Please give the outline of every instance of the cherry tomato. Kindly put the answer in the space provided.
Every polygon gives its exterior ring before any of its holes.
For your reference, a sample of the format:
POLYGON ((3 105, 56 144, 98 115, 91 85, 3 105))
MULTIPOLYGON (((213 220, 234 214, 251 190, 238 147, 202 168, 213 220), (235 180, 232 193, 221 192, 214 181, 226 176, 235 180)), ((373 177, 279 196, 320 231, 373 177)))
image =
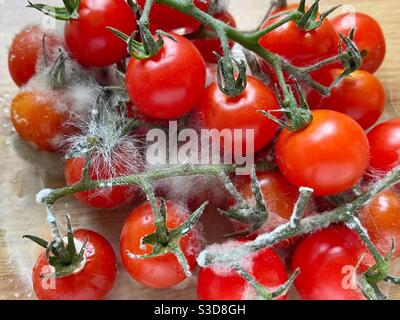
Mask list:
POLYGON ((35 26, 26 27, 15 36, 11 45, 8 56, 8 65, 10 74, 16 84, 19 86, 25 85, 36 73, 36 69, 39 59, 44 57, 43 40, 44 39, 46 54, 46 58, 51 59, 57 48, 62 46, 61 41, 53 34, 43 31, 39 26, 35 25, 35 26))
MULTIPOLYGON (((322 96, 314 90, 310 92, 307 98, 311 108, 326 109, 337 111, 346 114, 358 122, 363 129, 367 129, 375 123, 383 113, 386 98, 384 89, 378 78, 366 71, 361 70, 357 70, 350 75, 333 88, 328 96, 322 96)), ((327 87, 344 71, 340 69, 321 69, 313 74, 314 79, 327 87)))
POLYGON ((385 39, 381 28, 377 21, 365 14, 356 12, 357 13, 347 13, 334 17, 331 21, 333 26, 337 32, 347 36, 354 27, 356 31, 354 41, 360 52, 364 53, 363 61, 361 69, 373 73, 380 67, 385 57, 386 49, 385 39))
POLYGON ((116 63, 127 56, 127 45, 110 31, 105 27, 112 27, 128 35, 132 34, 136 29, 136 18, 133 12, 127 3, 123 0, 82 0, 78 11, 79 17, 76 19, 71 19, 66 23, 64 32, 66 44, 72 56, 84 67, 104 67, 116 63))
POLYGON ((66 124, 68 117, 68 109, 62 105, 60 96, 52 92, 44 91, 23 91, 14 98, 11 104, 11 119, 15 129, 21 138, 39 150, 53 152, 59 149, 62 145, 64 136, 71 130, 66 124))
MULTIPOLYGON (((155 232, 156 228, 154 224, 154 215, 150 204, 146 202, 134 209, 125 222, 122 231, 120 243, 120 252, 124 266, 132 278, 144 285, 153 288, 169 288, 185 280, 186 276, 182 267, 174 254, 170 252, 158 257, 150 258, 137 258, 129 257, 127 253, 129 252, 136 255, 152 254, 153 246, 149 244, 143 244, 143 238, 155 232)), ((186 258, 191 270, 196 267, 196 259, 201 249, 201 242, 199 238, 199 232, 195 229, 193 229, 179 240, 179 245, 186 258)), ((166 225, 169 230, 178 228, 188 217, 188 212, 178 205, 168 200, 166 203, 166 225)))
MULTIPOLYGON (((308 31, 302 30, 295 22, 291 21, 263 36, 259 41, 260 45, 268 50, 281 56, 288 60, 293 64, 297 66, 303 66, 310 65, 326 58, 336 55, 338 51, 337 47, 338 41, 338 37, 333 27, 328 19, 325 19, 320 27, 314 30, 308 31)), ((286 16, 281 16, 271 19, 267 19, 260 28, 260 30, 266 28, 284 18, 286 16)))
MULTIPOLYGON (((205 37, 199 38, 192 38, 191 41, 197 48, 199 50, 206 62, 217 63, 218 59, 214 53, 215 52, 222 56, 223 52, 219 38, 216 35, 209 27, 204 27, 205 37)), ((233 17, 229 12, 224 11, 215 14, 214 17, 219 20, 236 29, 236 22, 233 17)), ((228 42, 231 49, 234 44, 233 40, 228 42)))
POLYGON ((317 110, 312 112, 313 120, 309 126, 302 130, 295 132, 283 129, 278 138, 276 149, 276 160, 283 175, 294 185, 298 187, 303 186, 313 188, 315 195, 331 195, 345 191, 353 186, 363 175, 369 160, 369 149, 368 140, 362 128, 351 118, 338 112, 327 110, 317 110))
MULTIPOLYGON (((162 4, 154 3, 152 6, 150 13, 150 27, 152 32, 153 32, 159 29, 169 32, 177 32, 180 34, 188 34, 193 32, 199 29, 201 24, 195 19, 191 17, 172 8, 162 4)), ((207 11, 210 1, 194 0, 195 6, 203 11, 207 11)), ((137 0, 138 5, 143 9, 147 0, 137 0)))
MULTIPOLYGON (((236 271, 229 267, 216 265, 207 267, 201 269, 198 276, 197 293, 198 299, 205 300, 244 300, 257 298, 256 293, 249 283, 236 271)), ((246 261, 242 262, 244 270, 257 280, 259 283, 271 291, 275 290, 287 281, 287 274, 283 263, 280 257, 270 248, 266 248, 245 257, 246 261)), ((242 242, 230 242, 228 247, 237 246, 242 242)), ((278 298, 280 300, 287 299, 286 295, 278 298)))
MULTIPOLYGON (((83 204, 95 208, 109 209, 119 207, 132 201, 138 195, 138 188, 134 186, 114 186, 110 185, 103 189, 80 192, 74 194, 76 199, 83 204)), ((89 173, 92 180, 105 180, 136 173, 140 169, 135 167, 134 163, 137 163, 136 155, 120 153, 117 149, 108 161, 101 157, 96 156, 96 160, 89 165, 89 173)), ((82 179, 84 166, 86 161, 86 157, 76 157, 67 159, 64 170, 66 184, 71 185, 78 183, 82 179)))
POLYGON ((74 232, 74 237, 77 248, 82 246, 87 239, 88 241, 85 247, 85 258, 82 267, 75 272, 67 276, 51 279, 51 267, 48 263, 45 252, 41 253, 33 269, 32 277, 33 285, 37 297, 41 300, 98 300, 106 298, 108 294, 114 286, 117 278, 117 263, 116 256, 110 244, 104 237, 97 233, 92 231, 82 229, 74 232), (55 281, 52 287, 51 281, 55 281))
POLYGON ((371 152, 370 164, 371 168, 380 171, 384 173, 389 171, 400 164, 400 118, 396 118, 384 122, 373 128, 368 134, 368 138, 370 145, 370 154, 371 152))
POLYGON ((226 153, 234 153, 239 155, 253 153, 263 148, 271 141, 278 129, 278 125, 263 115, 258 112, 258 110, 275 110, 280 108, 277 99, 270 89, 265 86, 262 82, 253 77, 249 76, 247 86, 243 93, 237 97, 230 97, 226 96, 220 91, 216 82, 212 83, 205 91, 199 104, 197 116, 201 126, 207 129, 216 129, 220 131, 227 129, 232 133, 223 140, 221 136, 221 147, 228 146, 231 150, 225 150, 226 153), (245 129, 254 130, 254 141, 247 141, 245 129), (235 129, 242 129, 241 136, 234 132, 235 129))
POLYGON ((358 234, 344 226, 332 226, 307 236, 298 246, 295 250, 292 262, 292 269, 300 268, 300 273, 295 282, 295 286, 301 298, 307 300, 364 300, 364 296, 352 279, 352 274, 366 271, 370 260, 366 257, 363 259, 359 269, 355 271, 356 266, 363 254, 368 254, 358 234))
POLYGON ((386 190, 379 194, 368 203, 361 211, 360 216, 362 224, 366 228, 371 239, 379 249, 383 255, 387 255, 390 251, 393 239, 395 246, 395 250, 392 258, 396 258, 400 256, 400 195, 392 190, 386 190))
POLYGON ((130 98, 140 112, 151 117, 159 119, 173 119, 181 117, 192 109, 197 103, 204 90, 206 75, 206 68, 204 60, 199 52, 190 41, 183 37, 178 35, 173 35, 174 40, 164 36, 164 46, 157 55, 149 59, 143 60, 138 60, 131 58, 127 68, 126 79, 126 85, 130 98))

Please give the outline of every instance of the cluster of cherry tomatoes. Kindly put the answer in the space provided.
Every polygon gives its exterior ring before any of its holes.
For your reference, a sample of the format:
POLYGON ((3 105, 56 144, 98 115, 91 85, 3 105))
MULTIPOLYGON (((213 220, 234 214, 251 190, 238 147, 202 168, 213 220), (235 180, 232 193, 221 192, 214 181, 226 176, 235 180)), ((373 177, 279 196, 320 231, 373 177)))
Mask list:
MULTIPOLYGON (((365 131, 373 126, 384 112, 385 92, 378 78, 373 74, 382 63, 385 55, 385 41, 380 27, 374 19, 362 13, 341 14, 332 19, 326 18, 318 29, 306 31, 291 21, 263 36, 259 43, 268 50, 281 56, 297 67, 304 67, 339 54, 339 33, 348 35, 352 27, 356 29, 354 41, 363 56, 363 66, 333 88, 327 97, 309 89, 307 100, 312 110, 313 121, 302 131, 279 130, 278 125, 259 112, 280 109, 274 89, 276 79, 270 67, 260 59, 262 70, 272 78, 269 86, 249 74, 246 89, 238 97, 228 97, 221 92, 216 81, 206 87, 207 62, 216 63, 214 51, 222 55, 219 39, 213 31, 194 19, 165 5, 154 3, 150 13, 150 28, 153 33, 159 29, 171 33, 171 37, 162 34, 163 46, 155 56, 142 60, 130 57, 126 70, 125 83, 130 102, 129 116, 152 121, 180 119, 190 114, 199 127, 219 130, 254 129, 254 151, 263 156, 265 150, 273 150, 279 171, 257 173, 265 205, 271 214, 266 224, 245 239, 230 241, 222 245, 221 251, 238 245, 289 221, 299 194, 298 187, 307 186, 314 190, 314 200, 305 211, 308 216, 337 206, 330 196, 351 192, 351 187, 365 188, 378 176, 386 173, 400 163, 400 119, 392 119, 373 128, 367 135, 365 131)), ((136 14, 125 0, 81 0, 76 16, 65 23, 64 40, 35 26, 27 28, 16 35, 9 52, 9 70, 16 84, 22 88, 11 104, 11 118, 18 135, 41 151, 62 152, 61 142, 77 130, 70 126, 73 101, 65 102, 68 88, 35 88, 31 83, 43 62, 55 63, 59 47, 84 69, 108 67, 127 59, 127 44, 106 28, 111 27, 129 35, 137 30, 136 14)), ((303 299, 362 299, 363 295, 357 287, 343 288, 343 266, 359 266, 358 272, 365 271, 372 259, 357 233, 341 225, 334 225, 300 239, 291 239, 272 249, 268 248, 248 255, 243 269, 263 286, 272 292, 288 280, 287 267, 274 249, 295 250, 290 259, 292 269, 301 268, 294 285, 303 299)), ((40 299, 104 299, 114 286, 117 275, 115 252, 102 236, 92 231, 79 230, 74 233, 75 240, 85 245, 85 257, 79 269, 56 279, 55 288, 49 289, 43 286, 43 268, 49 264, 45 252, 39 257, 33 271, 34 290, 40 299)), ((120 245, 121 258, 125 268, 136 281, 153 288, 169 288, 185 280, 188 275, 173 252, 155 257, 141 258, 152 253, 154 245, 142 242, 145 237, 157 232, 151 203, 145 202, 133 210, 123 226, 120 245)), ((400 196, 394 188, 378 195, 359 212, 359 216, 368 233, 383 255, 390 252, 390 238, 395 244, 394 258, 400 257, 400 196)), ((199 272, 197 292, 200 299, 256 299, 256 293, 245 279, 233 268, 221 265, 202 268, 199 272)), ((112 186, 106 189, 78 192, 75 196, 78 201, 93 208, 115 208, 130 202, 139 194, 139 188, 130 186, 112 186)), ((105 180, 134 173, 131 167, 121 163, 117 146, 110 162, 96 162, 88 167, 91 180, 105 180)), ((200 232, 195 228, 182 236, 178 244, 192 272, 196 267, 196 261, 203 244, 200 232)), ((171 231, 181 226, 190 214, 189 210, 172 200, 166 200, 166 228, 171 231)), ((65 163, 65 179, 68 186, 78 183, 83 178, 86 155, 71 156, 65 163)), ((343 70, 339 63, 334 63, 311 73, 314 79, 328 87, 343 70)), ((233 178, 236 188, 249 203, 254 202, 250 178, 233 178)), ((219 10, 213 16, 233 27, 237 26, 229 12, 219 10)), ((194 0, 195 5, 205 12, 214 4, 210 1, 194 0)), ((265 20, 262 30, 285 16, 265 20)), ((235 200, 226 199, 226 207, 235 208, 235 200)), ((138 0, 137 4, 143 8, 146 0, 138 0)), ((288 11, 297 9, 297 5, 282 9, 288 11)), ((247 145, 244 136, 238 144, 247 145)), ((240 230, 244 225, 236 223, 240 230)))

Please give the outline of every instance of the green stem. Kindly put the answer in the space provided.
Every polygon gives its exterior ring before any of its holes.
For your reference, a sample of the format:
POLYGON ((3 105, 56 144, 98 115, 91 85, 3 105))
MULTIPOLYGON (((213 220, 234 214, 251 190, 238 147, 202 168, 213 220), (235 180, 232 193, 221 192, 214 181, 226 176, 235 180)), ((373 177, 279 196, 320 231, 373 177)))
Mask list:
MULTIPOLYGON (((218 264, 226 264, 230 265, 250 252, 255 252, 261 249, 272 246, 280 242, 299 235, 307 234, 326 227, 334 223, 356 223, 355 216, 352 214, 367 203, 379 193, 397 183, 400 179, 400 166, 391 171, 379 182, 374 185, 371 189, 360 196, 350 203, 341 206, 325 213, 304 218, 298 221, 297 226, 293 229, 293 225, 289 222, 278 227, 272 231, 261 235, 252 241, 231 249, 230 254, 219 255, 215 255, 213 250, 205 249, 200 255, 198 261, 201 266, 217 263, 218 264)), ((380 259, 376 253, 376 255, 379 263, 380 259)), ((360 232, 357 228, 355 231, 360 232)))
POLYGON ((253 36, 255 41, 256 40, 260 40, 260 38, 283 25, 289 22, 289 21, 296 20, 302 15, 299 11, 296 10, 288 14, 285 18, 281 19, 275 23, 261 30, 254 32, 253 36))
MULTIPOLYGON (((260 37, 282 25, 280 21, 270 26, 264 30, 252 32, 242 32, 209 15, 196 7, 191 0, 154 0, 158 3, 163 4, 176 9, 188 15, 193 17, 204 25, 208 26, 215 30, 223 30, 227 37, 243 46, 245 48, 261 57, 270 65, 280 65, 282 69, 292 74, 297 78, 300 79, 309 86, 324 95, 328 94, 329 92, 327 88, 311 78, 308 74, 304 74, 303 68, 294 66, 284 59, 277 55, 267 50, 258 43, 260 37)), ((299 17, 300 11, 294 11, 287 16, 284 20, 289 21, 299 17)))
POLYGON ((159 180, 164 178, 181 176, 204 175, 218 176, 222 170, 231 173, 238 167, 235 165, 213 165, 195 166, 187 164, 160 170, 152 171, 121 177, 114 178, 109 180, 96 180, 82 181, 76 184, 57 189, 51 191, 48 196, 43 199, 43 203, 51 207, 57 200, 65 196, 74 194, 78 192, 87 191, 104 188, 108 183, 112 183, 113 186, 130 185, 135 185, 140 186, 141 181, 145 178, 148 182, 159 180))
POLYGON ((75 11, 75 8, 74 3, 71 2, 71 0, 63 0, 64 5, 68 12, 71 14, 75 11))

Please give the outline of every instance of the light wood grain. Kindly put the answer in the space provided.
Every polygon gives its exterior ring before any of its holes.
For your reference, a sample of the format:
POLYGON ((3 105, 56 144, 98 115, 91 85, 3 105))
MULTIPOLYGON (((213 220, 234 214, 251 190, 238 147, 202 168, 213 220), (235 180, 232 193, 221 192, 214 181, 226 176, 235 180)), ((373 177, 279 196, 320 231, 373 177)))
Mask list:
MULTIPOLYGON (((27 232, 45 236, 49 236, 43 208, 35 203, 34 197, 37 191, 45 187, 55 187, 63 185, 61 160, 54 156, 34 151, 18 139, 9 127, 9 122, 7 118, 9 99, 17 90, 9 76, 6 65, 7 49, 14 34, 26 24, 42 19, 40 15, 24 7, 26 0, 0 1, 0 66, 0 204, 0 299, 35 299, 30 283, 30 273, 39 249, 34 245, 20 238, 27 232)), ((391 116, 400 109, 399 93, 400 85, 400 60, 399 56, 400 48, 399 30, 400 0, 322 0, 320 5, 324 8, 340 3, 354 7, 359 11, 367 13, 375 17, 381 24, 387 40, 388 50, 385 62, 377 74, 384 84, 388 96, 386 117, 391 116)), ((57 211, 60 215, 67 213, 72 215, 74 226, 94 229, 105 235, 112 243, 117 252, 121 226, 130 208, 111 211, 95 211, 84 208, 71 199, 60 201, 57 211)), ((190 280, 184 288, 157 291, 145 288, 132 281, 121 266, 120 276, 116 287, 110 295, 110 299, 188 299, 195 298, 195 279, 190 280)), ((268 0, 230 0, 230 8, 241 29, 250 29, 256 26, 266 10, 268 0)), ((203 220, 207 235, 223 234, 226 230, 219 230, 225 223, 215 212, 208 212, 203 220)), ((400 300, 400 289, 392 289, 391 296, 400 300)), ((47 1, 47 3, 56 3, 59 1, 47 1)), ((218 237, 213 236, 213 241, 218 237)))

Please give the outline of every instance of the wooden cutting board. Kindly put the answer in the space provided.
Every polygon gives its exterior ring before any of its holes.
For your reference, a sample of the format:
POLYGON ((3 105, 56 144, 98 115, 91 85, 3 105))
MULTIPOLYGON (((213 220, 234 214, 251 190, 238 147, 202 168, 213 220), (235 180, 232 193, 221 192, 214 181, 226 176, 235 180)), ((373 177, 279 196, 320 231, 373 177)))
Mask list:
MULTIPOLYGON (((10 99, 18 90, 10 79, 7 68, 7 52, 13 35, 28 23, 40 23, 42 16, 31 9, 25 8, 26 0, 0 1, 0 181, 0 299, 36 299, 30 284, 30 272, 39 251, 37 246, 21 238, 26 233, 32 233, 46 237, 50 236, 43 208, 35 203, 35 195, 41 188, 63 186, 63 182, 61 161, 57 156, 36 152, 18 139, 12 131, 8 117, 10 99)), ((371 15, 379 21, 385 33, 388 49, 386 60, 377 74, 385 86, 387 94, 387 111, 383 118, 394 116, 400 108, 399 94, 400 90, 400 39, 399 35, 400 25, 400 0, 321 0, 323 9, 342 2, 347 10, 354 8, 371 15)), ((70 198, 59 201, 57 211, 60 216, 67 213, 72 215, 74 228, 81 227, 97 230, 110 240, 117 252, 120 231, 124 220, 133 206, 113 211, 95 211, 81 206, 70 198)), ((120 275, 117 284, 109 299, 195 299, 195 278, 177 288, 166 290, 152 290, 135 283, 120 266, 120 275)), ((259 23, 267 7, 268 0, 231 0, 229 6, 238 23, 240 29, 252 29, 259 23)), ((211 210, 203 218, 204 229, 211 242, 226 232, 229 228, 221 217, 211 210)), ((391 298, 400 299, 400 288, 391 288, 391 298)), ((46 1, 46 3, 58 3, 62 1, 46 1)), ((47 20, 43 23, 52 23, 47 20)))

